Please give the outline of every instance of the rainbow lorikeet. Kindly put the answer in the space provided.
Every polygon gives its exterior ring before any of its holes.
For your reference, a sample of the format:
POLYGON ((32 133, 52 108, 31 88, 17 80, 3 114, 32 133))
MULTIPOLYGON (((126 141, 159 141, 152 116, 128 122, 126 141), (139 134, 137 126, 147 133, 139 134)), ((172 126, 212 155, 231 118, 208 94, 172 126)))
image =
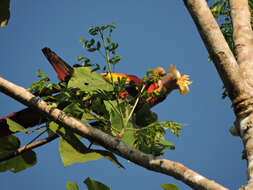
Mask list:
MULTIPOLYGON (((150 77, 145 81, 141 79, 134 75, 131 75, 119 73, 105 73, 101 74, 104 78, 110 82, 118 82, 119 79, 126 78, 126 83, 130 85, 126 85, 126 91, 120 94, 120 98, 124 98, 128 95, 135 97, 138 93, 136 86, 140 86, 145 87, 147 95, 150 93, 156 93, 159 95, 153 96, 149 96, 144 100, 140 101, 139 107, 144 104, 148 103, 151 107, 163 101, 172 90, 178 89, 180 90, 180 94, 183 95, 189 92, 188 85, 192 84, 188 79, 188 75, 183 75, 172 65, 171 65, 168 73, 161 67, 156 68, 152 73, 150 77)), ((43 123, 47 121, 47 119, 41 115, 38 111, 32 108, 27 108, 20 111, 11 114, 7 116, 0 119, 0 136, 6 136, 12 133, 9 129, 6 120, 7 117, 23 126, 24 128, 28 128, 43 123)), ((43 48, 42 51, 45 56, 56 72, 60 81, 68 82, 74 73, 74 69, 52 51, 48 48, 43 48)))

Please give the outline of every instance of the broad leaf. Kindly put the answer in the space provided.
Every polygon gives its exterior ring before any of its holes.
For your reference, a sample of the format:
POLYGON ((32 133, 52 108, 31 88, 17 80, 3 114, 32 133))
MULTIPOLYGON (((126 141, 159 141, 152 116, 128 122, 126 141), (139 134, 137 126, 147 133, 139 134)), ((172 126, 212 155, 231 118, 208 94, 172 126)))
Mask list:
MULTIPOLYGON (((114 136, 118 135, 120 131, 121 131, 123 127, 123 122, 125 122, 121 119, 123 119, 120 113, 117 105, 117 101, 116 100, 110 101, 110 100, 108 101, 104 101, 105 106, 107 111, 108 111, 110 119, 111 126, 113 127, 112 132, 114 136)), ((123 102, 121 101, 123 100, 119 100, 119 103, 123 102)))
POLYGON ((97 160, 104 157, 105 158, 114 163, 119 167, 123 167, 118 161, 116 157, 110 152, 103 150, 96 150, 88 149, 86 148, 81 151, 79 151, 72 146, 66 141, 62 138, 60 140, 60 152, 63 164, 65 166, 73 164, 77 162, 84 162, 97 160))
POLYGON ((110 121, 113 135, 118 136, 120 136, 122 141, 126 143, 131 146, 133 146, 135 139, 135 135, 134 137, 135 131, 132 121, 128 121, 127 126, 126 123, 127 119, 131 110, 129 104, 126 104, 122 101, 124 100, 118 100, 118 104, 116 100, 110 101, 111 100, 107 101, 104 101, 104 103, 108 112, 110 117, 110 121), (125 128, 123 128, 123 125, 125 125, 125 128), (119 110, 121 110, 121 114, 120 112, 119 110))
POLYGON ((134 146, 134 143, 136 139, 135 136, 135 130, 133 126, 132 122, 129 122, 126 128, 125 128, 123 133, 121 137, 121 140, 132 147, 134 146))
POLYGON ((89 92, 99 90, 104 90, 109 91, 113 90, 112 85, 104 79, 101 75, 94 71, 93 73, 92 70, 92 69, 88 67, 77 67, 79 68, 75 68, 75 72, 73 76, 71 78, 68 84, 68 88, 72 88, 72 87, 81 89, 83 91, 89 92))
POLYGON ((12 120, 8 118, 6 118, 6 121, 8 125, 10 130, 15 133, 16 132, 27 132, 28 130, 24 128, 24 127, 12 120))
POLYGON ((100 182, 93 180, 89 178, 85 178, 87 179, 83 182, 87 185, 88 189, 89 190, 110 190, 110 188, 104 184, 100 182))
POLYGON ((63 127, 59 127, 59 125, 58 124, 54 122, 50 122, 49 127, 51 130, 61 136, 60 140, 59 149, 62 161, 64 167, 78 162, 84 162, 97 160, 104 157, 115 164, 119 167, 123 167, 118 161, 116 157, 110 152, 102 150, 95 150, 89 149, 79 140, 80 136, 67 129, 63 127))
POLYGON ((88 148, 86 148, 83 144, 84 148, 81 150, 79 150, 75 148, 65 140, 62 138, 60 138, 60 140, 59 149, 63 165, 65 167, 72 164, 79 162, 84 162, 96 160, 100 159, 102 157, 101 155, 96 153, 97 152, 89 152, 88 148))

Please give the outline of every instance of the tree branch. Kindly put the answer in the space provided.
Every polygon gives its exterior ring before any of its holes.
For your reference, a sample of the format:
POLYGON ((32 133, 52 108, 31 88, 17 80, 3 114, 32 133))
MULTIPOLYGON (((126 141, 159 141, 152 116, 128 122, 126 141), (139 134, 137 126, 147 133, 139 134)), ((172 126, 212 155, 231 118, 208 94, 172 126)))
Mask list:
POLYGON ((37 98, 32 94, 23 88, 16 85, 0 77, 0 91, 22 103, 28 106, 38 110, 43 114, 47 116, 59 124, 68 128, 69 128, 78 134, 92 141, 96 142, 107 149, 117 154, 122 157, 150 170, 165 174, 173 177, 180 180, 194 189, 201 190, 228 190, 224 187, 215 182, 208 179, 193 171, 179 163, 164 159, 155 158, 154 156, 146 154, 137 150, 122 142, 118 137, 114 137, 107 134, 95 128, 93 128, 88 124, 86 124, 74 118, 68 116, 62 111, 49 105, 45 102, 37 98))
POLYGON ((230 98, 233 103, 235 108, 237 108, 236 105, 240 103, 240 102, 253 96, 253 91, 247 83, 243 80, 243 76, 237 63, 235 58, 228 45, 222 33, 205 0, 184 0, 185 5, 190 13, 196 25, 202 39, 216 68, 228 92, 230 98))
POLYGON ((196 25, 204 43, 229 94, 230 99, 233 103, 234 111, 237 118, 235 122, 235 126, 231 129, 231 134, 240 136, 242 138, 246 152, 246 157, 248 161, 248 184, 245 189, 253 189, 253 80, 252 76, 253 70, 253 35, 250 23, 250 15, 248 7, 248 0, 229 0, 231 9, 231 14, 233 26, 233 36, 237 54, 237 61, 226 42, 221 31, 210 10, 205 0, 183 0, 192 17, 196 25))
MULTIPOLYGON (((251 17, 248 5, 248 0, 229 0, 230 6, 231 12, 230 10, 232 20, 233 28, 233 38, 235 46, 237 57, 237 61, 241 69, 246 82, 253 88, 253 79, 252 75, 253 71, 253 34, 250 21, 251 17)), ((240 135, 243 141, 245 150, 245 154, 247 161, 247 169, 248 183, 245 189, 253 189, 253 123, 252 125, 253 119, 253 113, 251 112, 250 114, 240 118, 240 121, 238 122, 236 127, 240 130, 240 135)), ((241 102, 241 107, 246 107, 249 111, 253 106, 253 100, 245 102, 241 102)))
POLYGON ((243 72, 244 76, 251 86, 253 86, 253 80, 252 76, 253 70, 253 34, 250 21, 251 17, 248 5, 248 0, 229 0, 230 6, 231 12, 230 10, 232 20, 233 30, 233 38, 235 46, 235 48, 237 56, 237 61, 241 68, 243 72))
POLYGON ((0 157, 0 162, 10 159, 22 154, 23 153, 27 151, 38 147, 48 143, 59 137, 59 136, 55 134, 51 136, 50 136, 36 142, 28 144, 20 148, 13 152, 9 153, 9 154, 2 157, 0 157))

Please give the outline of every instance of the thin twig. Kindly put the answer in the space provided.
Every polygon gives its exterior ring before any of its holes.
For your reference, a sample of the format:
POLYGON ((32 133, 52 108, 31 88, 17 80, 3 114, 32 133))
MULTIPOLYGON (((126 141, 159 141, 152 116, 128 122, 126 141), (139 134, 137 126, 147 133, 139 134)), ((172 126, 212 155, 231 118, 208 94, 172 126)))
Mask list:
POLYGON ((30 144, 31 144, 36 140, 48 130, 45 130, 42 132, 34 138, 28 143, 27 144, 26 146, 30 144))

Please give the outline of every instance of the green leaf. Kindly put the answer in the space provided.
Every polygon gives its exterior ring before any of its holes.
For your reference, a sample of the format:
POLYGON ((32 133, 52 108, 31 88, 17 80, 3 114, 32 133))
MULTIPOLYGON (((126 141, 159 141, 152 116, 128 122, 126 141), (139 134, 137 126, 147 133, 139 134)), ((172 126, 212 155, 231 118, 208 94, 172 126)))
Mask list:
POLYGON ((111 39, 110 38, 106 38, 106 39, 109 45, 111 43, 111 39))
POLYGON ((253 1, 249 0, 248 2, 251 9, 253 8, 253 1))
POLYGON ((67 189, 70 190, 79 190, 78 185, 76 183, 72 182, 67 182, 66 185, 67 189))
POLYGON ((89 190, 110 190, 110 188, 104 184, 100 182, 93 180, 88 177, 88 178, 85 179, 84 183, 87 185, 88 189, 89 190))
POLYGON ((77 138, 81 137, 77 135, 72 133, 73 132, 69 130, 59 126, 58 124, 54 122, 50 122, 49 126, 50 130, 56 133, 61 136, 59 145, 59 149, 63 165, 65 167, 72 164, 79 162, 84 162, 97 160, 103 157, 117 165, 119 167, 123 167, 118 161, 116 157, 110 152, 102 150, 95 150, 89 149, 77 138))
MULTIPOLYGON (((119 109, 117 105, 117 101, 115 100, 112 101, 110 100, 106 101, 104 101, 105 106, 107 111, 108 111, 110 118, 110 122, 114 129, 113 129, 113 133, 115 136, 118 135, 119 132, 122 130, 123 126, 122 120, 119 109), (115 128, 117 131, 114 130, 115 128), (118 133, 117 132, 118 130, 118 133)), ((122 100, 118 100, 121 102, 122 102, 122 100)))
POLYGON ((119 167, 123 167, 124 169, 123 165, 120 164, 115 156, 110 152, 103 150, 96 150, 84 148, 82 151, 80 151, 76 149, 70 144, 62 138, 60 140, 60 146, 59 144, 60 150, 59 148, 64 167, 75 163, 80 162, 94 161, 104 157, 105 158, 117 165, 119 167))
POLYGON ((90 92, 98 90, 102 90, 111 91, 113 90, 112 85, 104 79, 101 75, 96 72, 92 72, 91 68, 87 67, 77 67, 79 68, 75 68, 75 70, 74 74, 71 78, 68 84, 68 88, 76 88, 76 87, 82 90, 83 91, 90 92))
MULTIPOLYGON (((27 168, 31 167, 36 164, 37 161, 35 152, 34 152, 31 150, 24 152, 23 154, 10 159, 5 161, 0 162, 0 172, 10 171, 15 173, 18 172, 19 172, 27 168)), ((2 137, 0 139, 0 158, 4 157, 10 153, 11 153, 17 150, 20 146, 20 142, 18 138, 13 135, 8 135, 10 136, 2 137)))
POLYGON ((89 48, 88 50, 89 52, 93 52, 97 50, 96 48, 89 48))
POLYGON ((0 27, 3 27, 7 25, 8 23, 8 21, 10 17, 10 0, 1 0, 0 3, 0 27))
POLYGON ((36 77, 41 78, 47 78, 49 76, 47 75, 39 69, 37 71, 38 76, 36 77))
POLYGON ((96 49, 99 50, 101 46, 101 44, 98 40, 97 42, 97 46, 96 49))
POLYGON ((82 60, 86 58, 83 56, 79 56, 77 59, 77 61, 81 61, 82 60))
POLYGON ((69 115, 70 116, 74 117, 78 119, 81 119, 83 115, 84 111, 85 110, 81 108, 78 104, 79 103, 74 102, 70 104, 63 109, 63 111, 69 115))
POLYGON ((171 121, 165 121, 167 122, 161 121, 160 124, 163 128, 167 130, 168 129, 170 129, 172 133, 179 137, 180 136, 180 132, 182 129, 181 125, 182 126, 185 126, 185 124, 182 124, 171 121))
POLYGON ((79 42, 84 42, 85 41, 84 38, 80 37, 79 42))
POLYGON ((163 147, 164 148, 166 148, 174 150, 175 149, 175 145, 171 142, 166 141, 164 137, 162 136, 159 142, 159 145, 163 147))
POLYGON ((116 29, 116 25, 114 24, 110 24, 110 26, 112 29, 116 29))
POLYGON ((130 120, 123 130, 123 123, 125 124, 131 109, 129 105, 130 104, 125 104, 123 100, 119 99, 118 102, 118 104, 116 100, 110 101, 104 101, 104 103, 108 112, 110 117, 110 121, 113 135, 118 136, 121 132, 121 140, 131 146, 135 145, 134 144, 135 139, 134 134, 135 136, 133 124, 130 120), (120 109, 121 111, 123 115, 120 114, 120 109))
POLYGON ((78 139, 82 137, 81 136, 72 132, 71 130, 63 127, 60 127, 57 123, 53 122, 50 122, 49 125, 49 129, 53 132, 57 134, 65 140, 72 146, 77 150, 81 152, 85 151, 86 150, 86 146, 78 139))
POLYGON ((134 143, 136 139, 135 136, 135 131, 133 123, 130 120, 127 126, 124 130, 124 132, 121 138, 121 140, 132 147, 134 147, 134 143))
POLYGON ((7 123, 9 126, 9 128, 12 132, 16 133, 14 132, 27 132, 28 130, 24 128, 24 127, 12 120, 8 118, 6 118, 7 123))
POLYGON ((164 190, 179 190, 178 186, 174 184, 161 184, 161 186, 163 189, 164 190))
POLYGON ((90 161, 97 160, 101 158, 101 155, 98 154, 94 152, 88 152, 88 150, 86 147, 82 149, 78 148, 78 149, 75 148, 65 140, 62 138, 60 138, 60 140, 59 149, 63 165, 65 167, 72 164, 79 162, 85 162, 90 161))

